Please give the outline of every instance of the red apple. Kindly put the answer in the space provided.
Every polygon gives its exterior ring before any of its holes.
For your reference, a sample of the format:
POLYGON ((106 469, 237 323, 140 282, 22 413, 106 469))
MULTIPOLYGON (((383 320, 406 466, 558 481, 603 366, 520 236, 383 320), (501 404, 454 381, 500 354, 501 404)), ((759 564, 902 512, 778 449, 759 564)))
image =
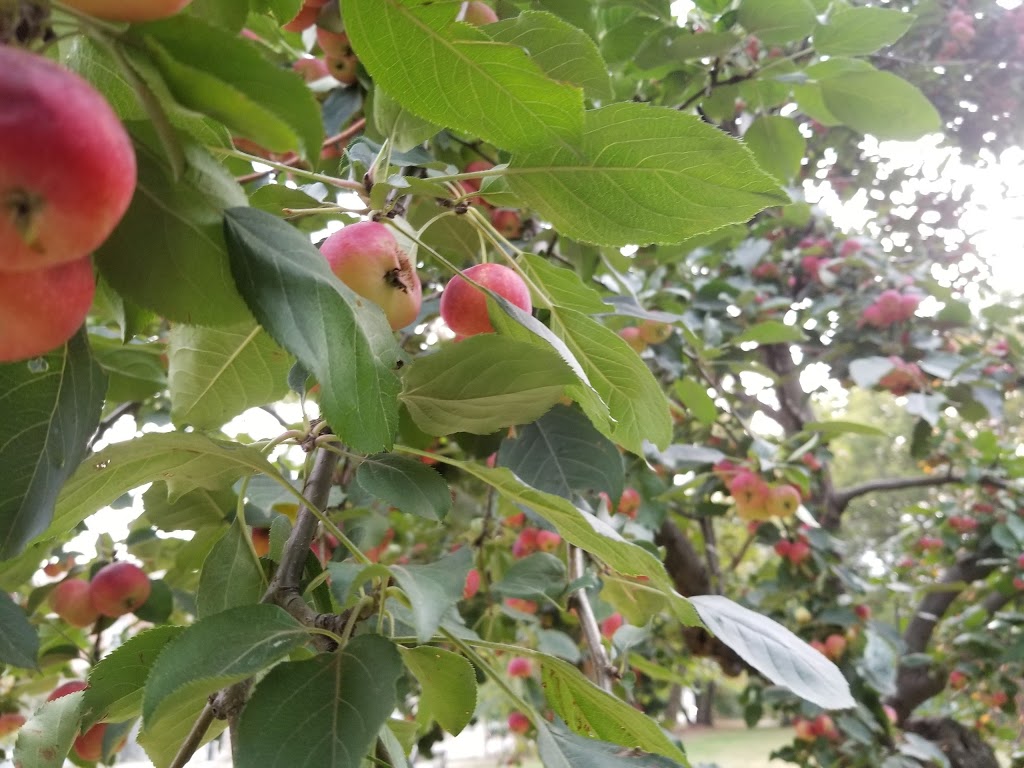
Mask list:
POLYGON ((463 599, 469 599, 475 596, 479 590, 481 580, 479 571, 476 569, 472 569, 468 572, 463 591, 463 599))
POLYGON ((476 26, 480 26, 491 23, 497 22, 499 18, 494 10, 479 0, 472 0, 468 5, 463 20, 476 26))
POLYGON ((815 741, 816 736, 812 722, 802 718, 798 718, 793 722, 796 740, 811 742, 815 741))
POLYGON ((845 653, 847 646, 847 640, 843 635, 835 634, 831 634, 826 639, 824 643, 825 651, 825 655, 833 661, 839 660, 845 653))
POLYGON ((639 332, 642 339, 648 344, 654 345, 663 343, 671 337, 673 329, 671 325, 666 323, 650 320, 643 320, 639 326, 639 332))
MULTIPOLYGON (((482 160, 479 160, 468 163, 464 169, 464 172, 473 173, 489 170, 493 168, 495 164, 482 160)), ((484 179, 476 178, 471 178, 458 182, 467 193, 479 192, 484 179)), ((492 206, 481 197, 477 196, 469 199, 469 203, 481 205, 488 208, 492 206)))
MULTIPOLYGON (((76 738, 73 744, 73 750, 80 759, 87 762, 99 762, 103 756, 103 743, 108 724, 101 723, 93 726, 87 731, 76 738)), ((122 750, 127 742, 127 735, 112 749, 113 754, 122 750)))
POLYGON ((838 741, 840 738, 840 734, 834 722, 830 716, 826 714, 821 714, 813 721, 812 728, 815 735, 823 737, 831 741, 838 741))
POLYGON ((857 617, 862 620, 865 621, 869 619, 871 615, 871 610, 869 606, 865 604, 859 604, 854 606, 854 612, 857 617))
POLYGON ((641 503, 641 498, 640 493, 634 488, 628 487, 623 490, 616 509, 616 512, 632 519, 636 519, 641 503))
POLYGON ((68 6, 89 15, 110 21, 137 22, 152 21, 167 18, 176 14, 190 4, 191 0, 66 0, 68 6))
POLYGON ((770 495, 770 489, 767 483, 758 475, 748 470, 740 470, 729 482, 728 488, 735 501, 738 515, 745 520, 762 520, 767 519, 771 516, 768 512, 768 503, 770 495))
POLYGON ((626 341, 631 348, 638 353, 643 352, 647 346, 647 342, 642 338, 641 330, 637 327, 630 326, 622 329, 618 332, 619 336, 626 341))
POLYGON ((796 541, 790 546, 788 557, 792 566, 798 566, 809 557, 811 552, 809 544, 805 541, 796 541))
POLYGON ((950 687, 954 690, 959 690, 965 687, 968 681, 967 675, 962 671, 958 669, 955 669, 950 672, 948 680, 950 687))
POLYGON ((86 681, 70 681, 60 685, 50 693, 46 700, 53 701, 67 695, 83 690, 88 687, 86 681))
POLYGON ((331 74, 326 63, 323 59, 310 56, 305 56, 293 62, 292 67, 293 71, 297 72, 308 82, 312 82, 328 76, 331 74))
POLYGON ((531 725, 527 716, 520 712, 516 711, 509 714, 507 721, 509 730, 514 733, 523 734, 528 732, 531 725))
MULTIPOLYGON (((440 315, 452 331, 461 336, 471 336, 483 333, 491 333, 495 330, 488 316, 486 294, 456 274, 445 288, 440 301, 440 315)), ((477 264, 463 272, 468 278, 498 294, 527 313, 532 312, 532 304, 528 288, 520 276, 510 268, 494 263, 477 264)))
POLYGON ((799 490, 793 485, 777 485, 770 490, 767 508, 767 514, 772 517, 787 518, 791 517, 795 514, 801 503, 801 496, 799 490))
POLYGON ((537 550, 549 553, 556 551, 560 545, 562 540, 560 535, 556 532, 545 530, 540 530, 537 534, 536 538, 537 550))
POLYGON ((412 323, 419 314, 422 298, 422 290, 415 264, 401 247, 388 227, 377 222, 368 221, 350 225, 331 235, 320 245, 320 249, 327 260, 333 273, 357 294, 375 303, 382 308, 393 330, 398 330, 412 323))
POLYGON ((146 602, 151 592, 151 585, 146 573, 132 563, 124 562, 114 562, 103 567, 94 575, 90 584, 90 597, 93 607, 104 616, 115 618, 131 612, 146 602))
POLYGON ((507 668, 507 674, 511 677, 529 677, 532 673, 532 665, 529 659, 522 657, 514 657, 509 662, 507 668))
POLYGON ((538 537, 540 532, 535 528, 524 528, 518 535, 513 544, 512 551, 513 557, 517 559, 523 558, 537 551, 538 547, 538 537))
POLYGON ((26 721, 26 719, 23 715, 16 713, 4 713, 0 715, 0 739, 19 730, 26 721))
POLYGON ((76 627, 86 627, 94 624, 99 615, 90 600, 90 584, 83 580, 75 578, 70 578, 59 583, 49 595, 49 603, 53 611, 64 621, 76 627))
POLYGON ((521 218, 517 209, 507 208, 493 208, 490 213, 491 222, 495 229, 504 237, 511 240, 518 239, 522 234, 523 227, 521 218))
POLYGON ((624 624, 624 617, 619 613, 615 613, 605 619, 600 624, 600 630, 603 637, 610 640, 618 629, 624 624))
POLYGON ((254 549, 257 557, 263 557, 268 555, 270 546, 270 529, 266 527, 253 527, 251 535, 254 549))
MULTIPOLYGON (((0 272, 0 363, 32 358, 46 353, 64 344, 82 325, 91 306, 95 290, 95 281, 90 258, 87 256, 78 260, 27 272, 0 272)), ((0 239, 2 239, 3 221, 0 217, 0 239)), ((0 48, 0 61, 4 57, 0 48)))
POLYGON ((1018 566, 1019 567, 1023 569, 1024 569, 1024 553, 1023 553, 1018 556, 1017 562, 1018 566))
POLYGON ((519 598, 507 598, 504 602, 508 608, 524 613, 530 614, 534 614, 538 611, 538 606, 536 602, 519 598))
MULTIPOLYGON (((0 272, 35 270, 69 262, 80 262, 105 240, 123 216, 133 196, 136 180, 136 162, 131 140, 112 108, 86 81, 45 58, 15 47, 0 46, 0 102, 3 106, 3 118, 0 122, 0 272)), ((7 329, 1 329, 2 345, 9 345, 7 329)), ((6 295, 9 291, 7 274, 1 284, 6 295)), ((44 311, 53 311, 61 305, 57 304, 44 311)))

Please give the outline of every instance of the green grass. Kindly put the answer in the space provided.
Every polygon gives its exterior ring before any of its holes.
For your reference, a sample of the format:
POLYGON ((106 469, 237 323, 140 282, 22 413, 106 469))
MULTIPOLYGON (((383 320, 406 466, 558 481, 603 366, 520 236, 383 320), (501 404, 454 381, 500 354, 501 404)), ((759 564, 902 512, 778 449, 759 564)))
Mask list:
POLYGON ((684 732, 681 736, 691 763, 695 766, 701 763, 715 764, 720 768, 776 768, 787 764, 780 761, 769 761, 768 757, 771 752, 791 741, 792 728, 779 727, 748 729, 742 726, 730 726, 684 732))

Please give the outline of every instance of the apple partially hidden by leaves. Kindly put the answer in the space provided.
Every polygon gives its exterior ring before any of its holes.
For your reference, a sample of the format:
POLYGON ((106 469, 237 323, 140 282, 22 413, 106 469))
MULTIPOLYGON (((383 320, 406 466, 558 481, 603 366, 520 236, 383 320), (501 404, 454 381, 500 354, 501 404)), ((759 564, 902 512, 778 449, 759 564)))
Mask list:
MULTIPOLYGON (((448 282, 440 300, 440 315, 453 332, 461 336, 470 336, 495 331, 488 315, 486 293, 457 275, 448 282)), ((532 312, 532 303, 529 290, 520 276, 510 268, 495 263, 486 263, 473 266, 464 272, 466 277, 498 294, 527 313, 532 312)))
POLYGON ((321 253, 325 256, 333 273, 355 293, 373 302, 382 308, 393 330, 399 330, 414 322, 419 313, 422 300, 422 290, 415 263, 401 247, 390 229, 381 223, 368 221, 349 225, 327 238, 320 246, 321 253))
POLYGON ((83 580, 75 578, 69 578, 56 585, 49 597, 49 604, 53 611, 65 622, 76 627, 86 627, 92 625, 100 615, 92 604, 90 597, 90 585, 83 580))

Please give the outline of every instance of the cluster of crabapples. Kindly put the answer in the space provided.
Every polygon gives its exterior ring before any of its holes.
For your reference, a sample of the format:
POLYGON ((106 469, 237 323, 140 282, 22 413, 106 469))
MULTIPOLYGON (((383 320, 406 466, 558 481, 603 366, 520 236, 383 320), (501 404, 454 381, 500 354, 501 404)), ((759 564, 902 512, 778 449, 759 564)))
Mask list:
POLYGON ((726 487, 733 499, 737 514, 743 519, 749 521, 765 521, 773 518, 788 519, 795 515, 802 501, 801 493, 796 486, 786 483, 770 483, 757 473, 727 460, 714 464, 713 471, 726 487))
POLYGON ((119 561, 105 565, 96 572, 89 581, 73 576, 69 576, 57 584, 49 594, 49 606, 65 622, 76 627, 88 627, 94 625, 100 617, 117 618, 134 611, 145 603, 151 592, 151 583, 143 570, 129 562, 119 561))

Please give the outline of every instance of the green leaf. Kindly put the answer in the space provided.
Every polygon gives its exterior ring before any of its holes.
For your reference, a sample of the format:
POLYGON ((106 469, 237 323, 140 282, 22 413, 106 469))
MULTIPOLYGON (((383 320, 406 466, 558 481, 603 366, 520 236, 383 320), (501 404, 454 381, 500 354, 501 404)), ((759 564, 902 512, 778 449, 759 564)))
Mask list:
POLYGON ((755 119, 744 135, 744 141, 754 154, 760 166, 782 182, 789 182, 799 172, 806 148, 806 139, 801 135, 795 122, 789 118, 763 115, 755 119))
POLYGON ((401 398, 419 428, 432 435, 445 435, 459 431, 477 434, 489 434, 503 427, 534 420, 544 413, 563 396, 565 388, 576 381, 571 371, 554 350, 548 350, 498 334, 480 334, 447 346, 432 354, 419 357, 402 370, 403 386, 401 398))
POLYGON ((0 590, 0 663, 10 666, 36 670, 40 643, 37 631, 29 622, 24 610, 12 600, 6 592, 0 590))
POLYGON ((654 720, 613 695, 597 687, 575 667, 563 661, 548 657, 540 657, 542 684, 547 700, 560 718, 575 732, 586 737, 658 754, 685 764, 687 759, 684 753, 673 744, 654 720))
POLYGON ((238 732, 237 768, 294 768, 302 765, 323 768, 358 768, 397 704, 396 683, 402 672, 402 661, 394 645, 379 635, 361 635, 335 654, 322 654, 306 661, 284 663, 276 667, 258 685, 242 714, 238 732))
POLYGON ((849 373, 851 378, 856 385, 863 388, 873 388, 893 367, 893 362, 886 357, 874 356, 852 360, 849 364, 849 373))
POLYGON ((141 711, 142 696, 147 677, 156 659, 165 646, 184 631, 185 627, 163 626, 143 631, 127 640, 91 668, 89 674, 89 686, 84 693, 82 728, 86 729, 101 721, 121 721, 137 717, 141 711))
POLYGON ((356 481, 364 490, 403 512, 434 520, 438 520, 446 515, 452 504, 451 493, 445 480, 438 472, 416 460, 392 454, 382 453, 365 458, 356 471, 356 481))
POLYGON ((704 623, 715 636, 733 650, 745 661, 774 683, 788 689, 798 696, 825 709, 844 709, 856 706, 847 682, 837 667, 822 654, 812 648, 791 632, 767 617, 743 607, 721 596, 703 595, 689 598, 704 623))
POLYGON ((359 296, 334 276, 323 257, 304 235, 271 214, 248 208, 234 208, 226 214, 225 224, 232 269, 239 287, 260 323, 280 345, 289 350, 321 383, 323 414, 335 433, 356 450, 368 452, 390 449, 398 423, 398 381, 395 371, 401 352, 381 308, 359 296))
POLYGON ((226 207, 245 204, 245 196, 231 176, 200 145, 182 139, 186 166, 185 175, 176 180, 157 141, 137 124, 132 125, 138 169, 138 183, 131 206, 115 230, 96 253, 96 263, 104 278, 124 297, 173 321, 211 325, 230 325, 251 319, 230 275, 222 228, 223 212, 226 207))
POLYGON ((344 11, 346 31, 360 60, 377 83, 408 110, 431 122, 475 136, 508 149, 576 141, 582 128, 582 92, 572 86, 553 81, 517 46, 492 42, 482 30, 455 20, 459 5, 454 2, 421 3, 417 0, 346 0, 344 11))
POLYGON ((422 643, 429 642, 440 625, 443 617, 462 597, 467 575, 472 565, 472 556, 469 548, 464 547, 428 565, 391 565, 390 570, 398 584, 409 598, 416 627, 417 639, 422 643))
POLYGON ((618 745, 576 735, 561 727, 544 722, 538 724, 537 741, 541 760, 545 768, 578 768, 583 765, 589 768, 681 768, 689 768, 690 764, 684 756, 681 762, 638 750, 628 750, 618 745))
POLYGON ((200 488, 176 497, 173 501, 169 499, 166 483, 156 482, 143 495, 144 519, 153 525, 165 531, 188 530, 195 531, 205 526, 216 526, 222 524, 237 504, 237 496, 230 490, 209 490, 200 488))
POLYGON ((830 15, 827 23, 817 25, 813 34, 814 47, 819 53, 831 56, 853 56, 870 54, 899 40, 915 22, 915 15, 898 10, 873 7, 856 7, 852 8, 840 8, 830 15))
POLYGON ((656 70, 670 63, 725 55, 741 41, 736 34, 729 32, 706 32, 696 33, 690 30, 673 27, 664 29, 646 41, 636 52, 634 63, 643 70, 656 70))
POLYGON ((880 139, 915 140, 927 134, 941 130, 942 120, 935 108, 917 87, 889 72, 873 71, 846 74, 818 81, 825 107, 844 124, 862 133, 869 133, 880 139))
POLYGON ((577 493, 588 491, 604 491, 610 498, 618 499, 622 492, 624 477, 622 458, 616 446, 595 429, 583 413, 577 409, 561 405, 557 405, 540 419, 517 430, 515 437, 503 440, 499 454, 499 465, 507 467, 528 484, 540 490, 570 499, 577 493))
POLYGON ((261 473, 280 478, 278 472, 257 449, 230 442, 219 442, 195 433, 154 433, 112 445, 90 456, 66 483, 58 500, 53 521, 41 539, 58 535, 68 531, 96 511, 114 501, 126 492, 148 482, 167 480, 170 499, 195 489, 220 490, 242 476, 261 473))
POLYGON ((173 421, 179 426, 190 425, 198 429, 217 428, 245 410, 281 399, 288 391, 287 375, 292 363, 289 355, 282 349, 255 323, 219 329, 176 324, 170 331, 168 347, 171 411, 173 421))
POLYGON ((799 39, 811 34, 817 22, 815 8, 808 0, 742 0, 738 10, 738 21, 750 34, 755 35, 766 45, 779 45, 799 39))
POLYGON ((574 310, 586 314, 608 312, 610 307, 604 302, 596 289, 584 283, 575 271, 555 266, 540 256, 533 254, 523 254, 519 264, 530 279, 542 287, 545 295, 556 306, 574 310))
POLYGON ((402 659, 421 687, 419 706, 452 735, 458 735, 471 720, 475 712, 478 692, 474 668, 468 660, 450 651, 434 647, 421 646, 414 648, 400 648, 402 659))
POLYGON ((866 633, 867 641, 862 658, 858 664, 861 673, 868 684, 883 696, 895 695, 897 691, 896 682, 897 667, 899 662, 899 654, 896 648, 882 635, 868 628, 866 633))
POLYGON ((258 603, 266 588, 265 578, 250 541, 250 536, 243 518, 239 515, 210 552, 203 565, 197 596, 197 617, 201 619, 234 607, 258 603))
POLYGON ((500 596, 535 600, 549 598, 556 598, 564 592, 568 585, 565 565, 561 559, 545 552, 537 552, 513 562, 500 581, 492 585, 492 590, 500 596))
POLYGON ((89 339, 95 360, 109 377, 109 383, 106 395, 107 402, 119 403, 145 399, 165 389, 167 385, 165 369, 161 357, 163 350, 162 345, 148 344, 122 344, 117 340, 94 336, 89 339))
POLYGON ((502 497, 515 504, 526 506, 551 523, 566 541, 585 550, 622 575, 640 577, 647 579, 648 586, 665 594, 676 617, 686 625, 697 626, 698 618, 686 599, 675 593, 674 587, 661 562, 647 550, 622 538, 615 530, 595 516, 576 507, 565 499, 539 491, 526 485, 507 469, 483 467, 475 463, 448 461, 464 472, 495 488, 502 497))
POLYGON ((532 59, 553 80, 581 87, 589 98, 596 100, 610 100, 613 96, 607 67, 593 39, 583 31, 550 13, 526 10, 513 18, 486 26, 486 33, 496 42, 512 44, 525 49, 532 59))
MULTIPOLYGON (((146 602, 134 611, 135 617, 141 621, 153 624, 167 624, 174 609, 174 595, 166 582, 162 579, 151 579, 151 592, 146 602)), ((153 542, 155 545, 159 541, 154 534, 153 542)))
POLYGON ((55 502, 65 482, 85 456, 88 442, 99 421, 107 379, 91 357, 84 333, 80 332, 65 345, 36 360, 4 364, 0 364, 0 411, 3 415, 3 431, 8 437, 0 441, 0 475, 3 479, 3 493, 0 499, 0 561, 14 557, 51 522, 55 502))
POLYGON ((400 152, 407 152, 435 135, 441 130, 438 126, 411 113, 379 87, 373 93, 373 122, 382 135, 390 138, 393 147, 400 152))
POLYGON ((754 342, 758 344, 776 344, 803 341, 805 337, 803 330, 796 325, 788 325, 780 321, 768 320, 749 327, 729 341, 735 346, 746 342, 754 342))
POLYGON ((804 431, 808 432, 817 431, 827 438, 842 434, 857 434, 881 437, 885 437, 888 433, 881 429, 870 425, 855 422, 840 420, 832 420, 828 421, 811 422, 804 425, 804 431))
POLYGON ((575 148, 553 143, 541 144, 516 152, 507 171, 510 189, 552 224, 561 234, 584 242, 612 246, 679 243, 687 238, 732 223, 744 222, 766 207, 790 202, 787 195, 758 167, 749 151, 739 142, 697 118, 672 109, 625 102, 587 112, 582 142, 575 148))
POLYGON ((78 734, 83 697, 82 692, 76 692, 44 703, 22 727, 19 731, 14 750, 14 764, 20 768, 62 768, 75 738, 78 734))
POLYGON ((255 45, 232 32, 214 26, 191 14, 180 14, 169 19, 144 25, 138 28, 176 98, 182 105, 215 118, 237 134, 250 139, 275 152, 296 150, 308 159, 318 159, 323 136, 319 107, 313 94, 299 74, 281 68, 263 56, 255 45))
POLYGON ((693 379, 684 376, 674 382, 673 389, 689 412, 703 424, 712 424, 718 419, 718 408, 704 385, 693 379))
POLYGON ((614 441, 636 454, 642 455, 644 440, 649 441, 660 447, 666 446, 671 438, 672 424, 667 400, 656 379, 636 353, 618 334, 589 317, 571 310, 559 309, 552 312, 552 329, 563 341, 579 362, 590 382, 608 408, 609 417, 594 411, 587 399, 576 397, 595 426, 614 441))

